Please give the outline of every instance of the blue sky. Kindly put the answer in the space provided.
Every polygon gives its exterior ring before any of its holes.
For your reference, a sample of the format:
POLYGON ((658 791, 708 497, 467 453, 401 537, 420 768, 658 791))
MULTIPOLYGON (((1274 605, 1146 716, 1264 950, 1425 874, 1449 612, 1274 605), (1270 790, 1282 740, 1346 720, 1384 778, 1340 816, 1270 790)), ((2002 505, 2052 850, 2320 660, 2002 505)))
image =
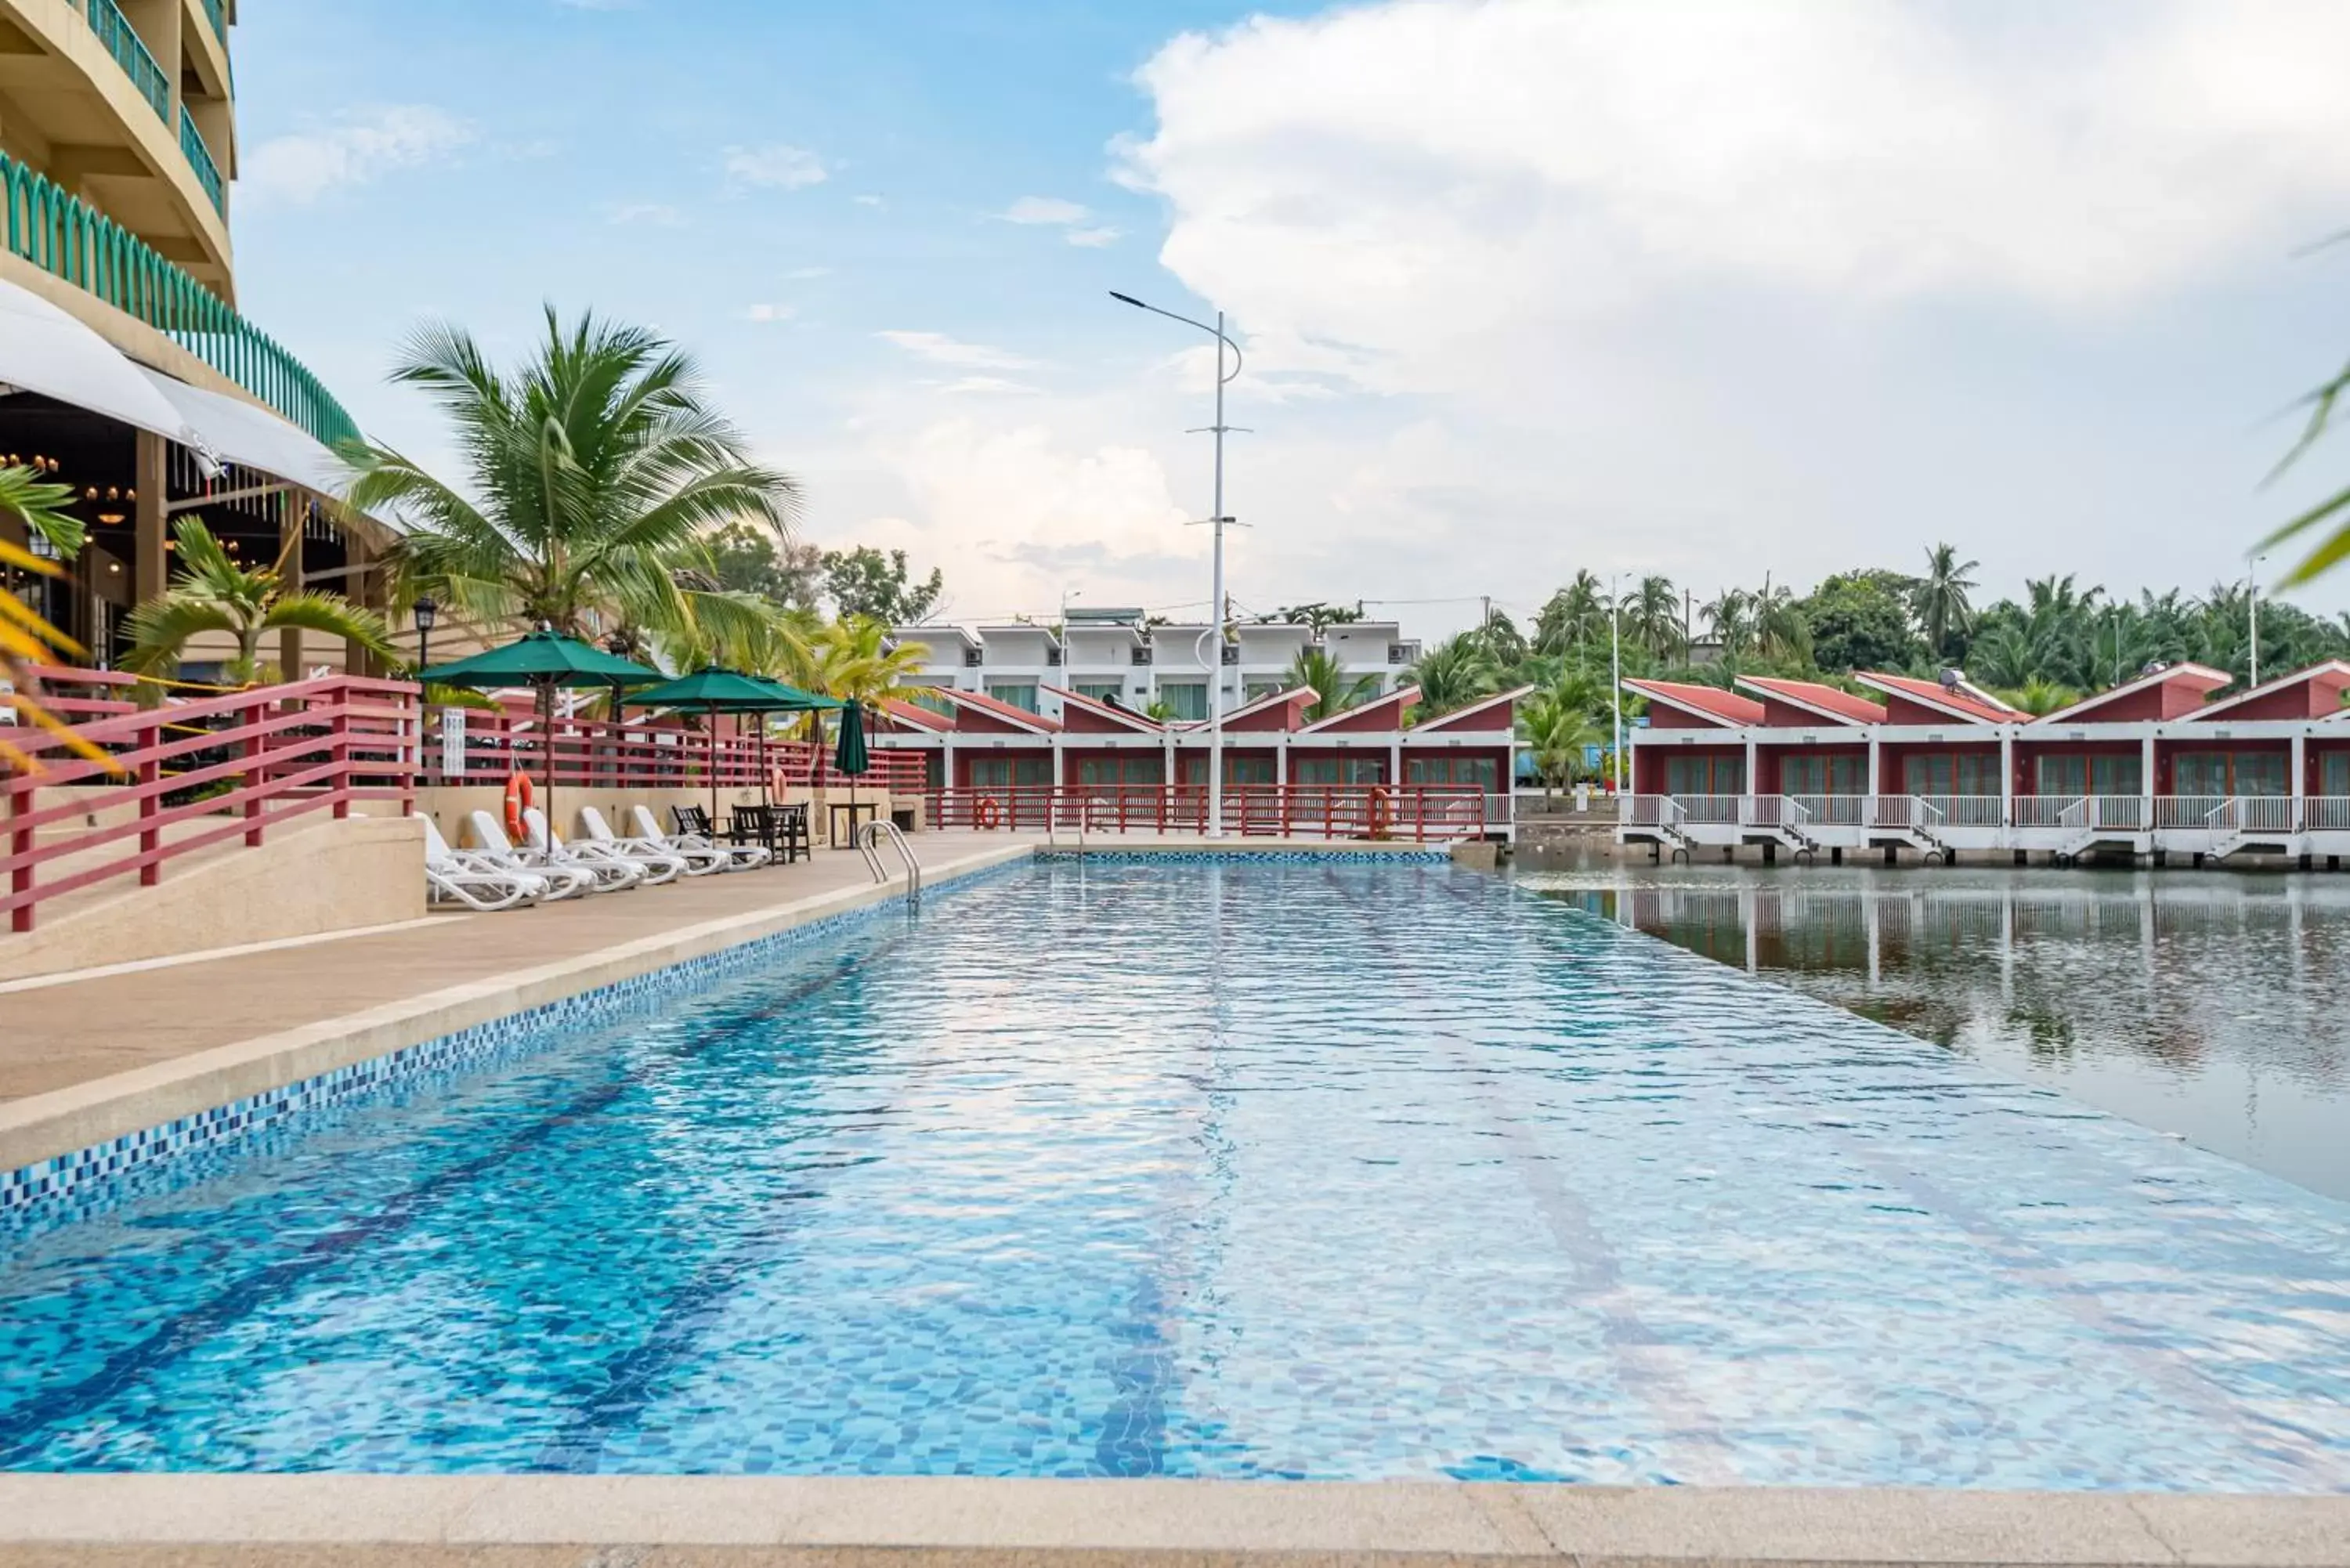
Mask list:
MULTIPOLYGON (((2296 260, 2299 245, 2350 223, 2350 110, 2321 64, 2350 53, 2344 7, 2257 1, 2065 11, 2005 3, 1772 7, 1526 0, 1385 0, 1346 7, 968 0, 837 6, 724 0, 249 1, 236 33, 242 156, 235 222, 243 307, 318 370, 373 433, 433 456, 441 445, 427 410, 381 379, 403 334, 426 316, 453 318, 507 353, 527 340, 542 300, 656 324, 697 353, 728 412, 810 488, 809 537, 897 545, 946 569, 958 619, 1052 610, 1062 596, 1177 609, 1204 602, 1206 481, 1205 358, 1170 325, 1112 305, 1111 287, 1184 309, 1230 308, 1252 354, 1235 406, 1233 583, 1244 608, 1313 597, 1372 599, 1430 633, 1461 623, 1485 593, 1523 614, 1575 568, 1665 572, 1699 595, 1863 564, 1910 567, 1936 538, 1959 542, 1996 592, 2052 571, 2116 587, 2209 584, 2347 455, 2266 493, 2258 482, 2289 435, 2277 410, 2350 352, 2350 247, 2296 260)), ((2349 583, 2306 596, 2314 608, 2350 607, 2349 583)))

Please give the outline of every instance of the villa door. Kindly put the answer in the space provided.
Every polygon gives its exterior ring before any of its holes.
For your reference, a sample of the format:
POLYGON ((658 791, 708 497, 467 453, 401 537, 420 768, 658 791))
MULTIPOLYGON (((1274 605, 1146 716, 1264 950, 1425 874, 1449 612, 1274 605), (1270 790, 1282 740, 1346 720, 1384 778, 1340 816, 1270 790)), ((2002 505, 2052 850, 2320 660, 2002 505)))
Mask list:
POLYGON ((2195 752, 2180 753, 2174 761, 2173 793, 2178 795, 2212 797, 2248 796, 2272 797, 2290 794, 2289 756, 2283 752, 2195 752))
POLYGON ((1676 797, 1717 795, 1727 796, 1742 795, 1746 790, 1743 756, 1675 755, 1666 758, 1666 794, 1676 797))
POLYGON ((2329 798, 2350 798, 2350 752, 2334 752, 2322 755, 2319 772, 2319 794, 2329 798))

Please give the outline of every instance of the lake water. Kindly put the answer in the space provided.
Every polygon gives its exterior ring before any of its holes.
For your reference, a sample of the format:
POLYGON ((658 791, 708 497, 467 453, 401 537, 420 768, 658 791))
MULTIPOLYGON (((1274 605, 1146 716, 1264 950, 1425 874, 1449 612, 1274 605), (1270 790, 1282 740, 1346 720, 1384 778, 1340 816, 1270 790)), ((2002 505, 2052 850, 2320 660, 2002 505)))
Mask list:
POLYGON ((1891 1025, 1997 1071, 2034 1082, 2338 1199, 2350 1196, 2350 877, 2219 872, 1660 866, 1593 857, 1519 873, 1520 882, 1663 940, 1891 1025))

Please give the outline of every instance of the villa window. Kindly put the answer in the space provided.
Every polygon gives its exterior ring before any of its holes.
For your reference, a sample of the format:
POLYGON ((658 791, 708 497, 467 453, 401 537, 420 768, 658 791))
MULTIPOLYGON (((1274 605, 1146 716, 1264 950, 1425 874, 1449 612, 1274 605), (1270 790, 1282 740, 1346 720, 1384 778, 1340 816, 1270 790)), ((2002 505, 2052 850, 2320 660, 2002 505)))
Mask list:
POLYGON ((1360 756, 1308 758, 1297 760, 1294 765, 1295 783, 1306 785, 1367 785, 1383 784, 1385 758, 1370 755, 1360 756))
POLYGON ((1123 701, 1124 683, 1118 681, 1077 681, 1072 688, 1078 696, 1100 702, 1123 701))
MULTIPOLYGON (((1976 753, 1931 753, 1908 757, 1903 773, 1908 794, 1926 797, 1990 797, 2002 794, 1999 757, 1976 753)), ((2138 794, 2134 784, 2128 789, 2098 793, 2138 794)), ((2101 758, 2107 763, 2117 759, 2101 758)))
MULTIPOLYGON (((1271 785, 1274 784, 1274 759, 1269 756, 1245 756, 1227 753, 1224 759, 1224 781, 1227 785, 1271 785)), ((1186 753, 1180 757, 1181 781, 1185 785, 1204 786, 1208 773, 1208 756, 1204 753, 1186 753)))
POLYGON ((911 704, 935 713, 951 716, 953 711, 950 703, 939 695, 936 683, 909 683, 899 688, 898 695, 911 704))
POLYGON ((2181 796, 2282 796, 2290 794, 2289 758, 2283 752, 2199 752, 2179 753, 2173 763, 2173 794, 2181 796))
POLYGON ((1031 713, 1038 712, 1038 688, 1035 682, 1003 681, 992 680, 985 682, 985 694, 997 701, 1031 713))
POLYGON ((1284 683, 1279 680, 1267 681, 1252 680, 1244 683, 1243 697, 1243 701, 1252 703, 1278 694, 1285 689, 1284 683))
POLYGON ((1742 756, 1677 755, 1666 758, 1666 793, 1673 796, 1742 795, 1745 789, 1744 762, 1742 756))
POLYGON ((2090 795, 2104 797, 2141 795, 2144 792, 2143 762, 2139 753, 2094 754, 2070 753, 2039 756, 2035 761, 2035 785, 2038 795, 2061 797, 2090 795))
POLYGON ((1430 755, 1408 758, 1406 777, 1408 784, 1435 786, 1476 786, 1490 794, 1498 790, 1498 763, 1492 756, 1430 755))
POLYGON ((1787 756, 1781 761, 1781 794, 1791 796, 1859 796, 1867 793, 1866 755, 1839 753, 1824 754, 1787 756))
POLYGON ((1050 786, 1052 783, 1052 762, 1050 756, 980 756, 970 760, 970 787, 976 789, 993 789, 1050 786))
POLYGON ((1171 719, 1180 721, 1200 721, 1208 717, 1206 683, 1202 681, 1161 681, 1158 687, 1158 699, 1165 704, 1171 719))
POLYGON ((2350 752, 2336 752, 2322 755, 2320 772, 2320 794, 2331 798, 2350 797, 2350 752))
POLYGON ((1113 756, 1083 758, 1078 762, 1077 781, 1081 788, 1159 786, 1164 781, 1164 759, 1160 753, 1139 753, 1113 756))

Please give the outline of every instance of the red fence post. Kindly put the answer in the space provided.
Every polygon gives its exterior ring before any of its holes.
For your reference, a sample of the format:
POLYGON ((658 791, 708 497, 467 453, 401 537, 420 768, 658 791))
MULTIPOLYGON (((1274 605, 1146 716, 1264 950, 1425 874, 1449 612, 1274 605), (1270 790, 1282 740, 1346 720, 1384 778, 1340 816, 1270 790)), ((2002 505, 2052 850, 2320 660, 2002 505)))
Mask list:
MULTIPOLYGON (((161 832, 152 823, 161 807, 160 793, 156 788, 161 777, 160 763, 152 753, 161 742, 161 727, 160 719, 141 728, 137 749, 146 753, 138 769, 137 777, 141 791, 138 804, 139 815, 144 824, 139 839, 142 857, 154 855, 161 846, 161 832)), ((157 886, 160 880, 160 859, 151 859, 141 865, 138 877, 141 886, 157 886)))
POLYGON ((260 786, 266 782, 267 771, 265 737, 251 731, 260 714, 267 712, 274 704, 263 704, 234 711, 249 729, 244 742, 244 754, 248 760, 248 766, 242 777, 249 797, 244 804, 243 814, 249 823, 244 840, 247 846, 260 846, 264 841, 260 786))
POLYGON ((17 780, 9 796, 9 815, 13 822, 9 838, 11 857, 20 859, 11 877, 12 894, 25 899, 12 912, 12 930, 27 933, 35 929, 35 905, 28 899, 35 884, 35 870, 28 858, 34 846, 35 832, 16 821, 32 815, 35 799, 29 774, 17 780))
POLYGON ((336 693, 335 716, 329 729, 329 743, 333 750, 333 764, 336 771, 331 776, 337 795, 331 809, 334 819, 345 819, 350 815, 350 793, 353 788, 349 713, 353 694, 347 681, 336 693))

